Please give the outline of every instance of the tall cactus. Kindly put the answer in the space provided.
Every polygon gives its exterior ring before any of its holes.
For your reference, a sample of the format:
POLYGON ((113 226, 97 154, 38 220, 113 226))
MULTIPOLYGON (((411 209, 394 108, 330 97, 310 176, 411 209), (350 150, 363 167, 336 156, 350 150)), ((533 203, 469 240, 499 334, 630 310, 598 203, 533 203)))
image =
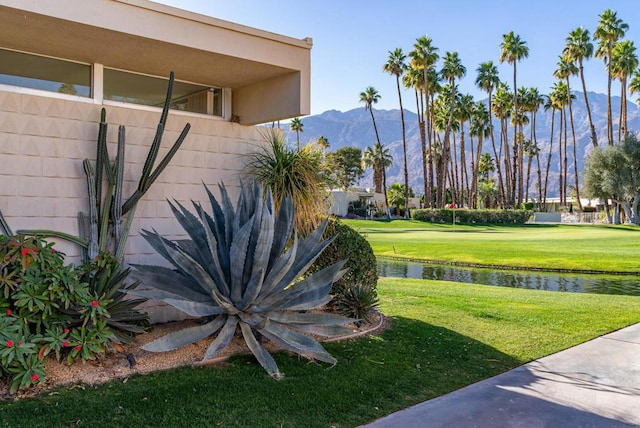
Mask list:
MULTIPOLYGON (((122 262, 124 254, 124 249, 137 204, 166 167, 182 144, 191 127, 188 122, 168 152, 153 169, 158 155, 167 120, 175 74, 171 71, 165 101, 155 135, 143 167, 137 188, 123 204, 123 183, 125 144, 125 127, 120 124, 118 132, 117 154, 113 164, 109 158, 106 139, 108 126, 106 120, 106 109, 102 109, 96 148, 95 170, 89 160, 85 159, 83 163, 86 176, 89 199, 89 217, 80 213, 78 217, 79 236, 73 236, 62 232, 47 230, 18 230, 19 234, 56 237, 81 245, 84 262, 93 258, 101 252, 109 252, 122 262), (126 218, 123 226, 121 222, 126 218)), ((0 230, 10 231, 0 214, 0 230)))

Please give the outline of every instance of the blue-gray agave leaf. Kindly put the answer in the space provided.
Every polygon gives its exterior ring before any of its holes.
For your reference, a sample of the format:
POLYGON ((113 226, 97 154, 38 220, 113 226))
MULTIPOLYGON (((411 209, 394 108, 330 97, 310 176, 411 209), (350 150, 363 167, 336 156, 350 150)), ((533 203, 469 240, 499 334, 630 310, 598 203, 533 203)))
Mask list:
POLYGON ((331 285, 344 274, 344 262, 340 262, 312 275, 304 276, 305 272, 332 240, 322 240, 326 222, 305 238, 299 240, 294 229, 294 207, 290 198, 286 198, 276 210, 270 190, 265 191, 254 181, 251 186, 242 184, 239 198, 235 208, 224 185, 220 185, 221 202, 205 187, 211 207, 211 215, 198 203, 193 203, 196 215, 177 202, 170 204, 172 211, 189 236, 189 240, 169 241, 155 232, 144 231, 142 235, 156 251, 171 263, 174 269, 138 266, 137 276, 152 290, 132 290, 133 295, 160 300, 190 315, 211 317, 207 324, 171 334, 146 345, 144 349, 156 352, 170 350, 215 335, 204 356, 204 360, 212 358, 224 350, 236 335, 238 325, 248 347, 267 372, 278 379, 282 376, 274 360, 255 337, 254 330, 284 348, 307 358, 335 364, 336 360, 314 339, 304 332, 328 336, 343 334, 350 329, 344 325, 355 320, 336 315, 306 311, 319 308, 329 302, 331 285))

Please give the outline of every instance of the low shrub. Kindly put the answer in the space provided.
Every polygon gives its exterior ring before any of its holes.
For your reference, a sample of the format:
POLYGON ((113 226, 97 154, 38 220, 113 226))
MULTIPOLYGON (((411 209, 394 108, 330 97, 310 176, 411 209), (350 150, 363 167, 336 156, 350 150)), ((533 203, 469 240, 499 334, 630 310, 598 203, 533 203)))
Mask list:
POLYGON ((34 237, 0 235, 0 374, 10 377, 10 391, 13 392, 44 380, 43 358, 51 353, 59 360, 66 358, 68 365, 77 359, 87 360, 94 359, 119 342, 114 329, 107 324, 114 321, 110 311, 117 315, 129 303, 123 304, 116 288, 124 288, 122 282, 98 281, 102 276, 99 272, 105 270, 98 265, 103 258, 97 258, 79 269, 64 264, 64 254, 54 250, 53 243, 34 237))
POLYGON ((456 209, 416 209, 412 211, 412 218, 416 220, 435 223, 453 223, 455 217, 455 223, 464 224, 525 224, 531 217, 534 211, 528 210, 490 210, 486 209, 482 210, 456 209))
POLYGON ((345 267, 349 269, 342 278, 334 283, 332 291, 333 294, 348 285, 359 284, 369 287, 375 291, 378 279, 376 258, 368 241, 354 229, 335 218, 330 218, 324 234, 325 239, 338 236, 316 260, 307 273, 317 272, 341 260, 347 260, 345 267))
POLYGON ((341 260, 347 260, 345 267, 349 269, 342 278, 334 283, 331 292, 334 297, 330 305, 333 310, 342 315, 362 321, 369 322, 377 307, 378 302, 377 291, 377 261, 369 242, 354 229, 335 218, 331 218, 324 233, 324 238, 327 239, 335 236, 335 239, 318 258, 307 272, 311 273, 319 271, 341 260))
POLYGON ((372 322, 372 316, 376 313, 379 302, 376 290, 369 285, 357 284, 350 284, 340 289, 336 295, 333 302, 333 306, 338 313, 347 317, 357 319, 356 324, 360 324, 361 321, 372 322))

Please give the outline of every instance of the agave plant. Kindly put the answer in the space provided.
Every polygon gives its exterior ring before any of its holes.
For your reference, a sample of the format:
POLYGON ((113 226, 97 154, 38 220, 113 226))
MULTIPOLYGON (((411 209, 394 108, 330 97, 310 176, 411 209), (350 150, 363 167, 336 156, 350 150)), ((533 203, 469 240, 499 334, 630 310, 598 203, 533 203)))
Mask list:
POLYGON ((221 204, 205 185, 213 215, 208 214, 199 203, 193 202, 196 214, 192 213, 179 203, 171 204, 172 211, 191 239, 178 241, 167 240, 155 232, 143 231, 143 235, 150 245, 172 265, 173 269, 156 266, 137 265, 137 276, 152 289, 127 290, 128 294, 162 301, 192 316, 209 317, 205 323, 170 334, 145 345, 143 349, 155 352, 172 350, 218 333, 204 354, 204 360, 210 359, 226 348, 233 338, 239 324, 244 340, 260 364, 274 377, 280 378, 281 374, 273 358, 260 344, 254 331, 286 349, 308 358, 334 364, 336 360, 315 340, 303 333, 332 336, 351 331, 344 324, 356 321, 339 315, 309 311, 322 307, 332 299, 329 293, 333 283, 344 274, 344 260, 303 278, 304 273, 331 241, 321 239, 327 222, 300 241, 294 230, 294 206, 290 197, 284 198, 277 212, 270 189, 265 192, 255 180, 252 186, 243 186, 235 210, 224 185, 220 185, 221 204))

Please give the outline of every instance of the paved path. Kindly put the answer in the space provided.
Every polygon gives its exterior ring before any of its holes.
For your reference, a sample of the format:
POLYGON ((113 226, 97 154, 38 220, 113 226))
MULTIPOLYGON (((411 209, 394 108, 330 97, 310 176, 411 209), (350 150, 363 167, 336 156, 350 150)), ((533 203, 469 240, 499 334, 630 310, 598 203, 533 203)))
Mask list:
POLYGON ((365 426, 369 428, 398 427, 494 428, 509 427, 527 428, 550 427, 640 427, 640 323, 535 361, 502 374, 387 416, 365 426))

